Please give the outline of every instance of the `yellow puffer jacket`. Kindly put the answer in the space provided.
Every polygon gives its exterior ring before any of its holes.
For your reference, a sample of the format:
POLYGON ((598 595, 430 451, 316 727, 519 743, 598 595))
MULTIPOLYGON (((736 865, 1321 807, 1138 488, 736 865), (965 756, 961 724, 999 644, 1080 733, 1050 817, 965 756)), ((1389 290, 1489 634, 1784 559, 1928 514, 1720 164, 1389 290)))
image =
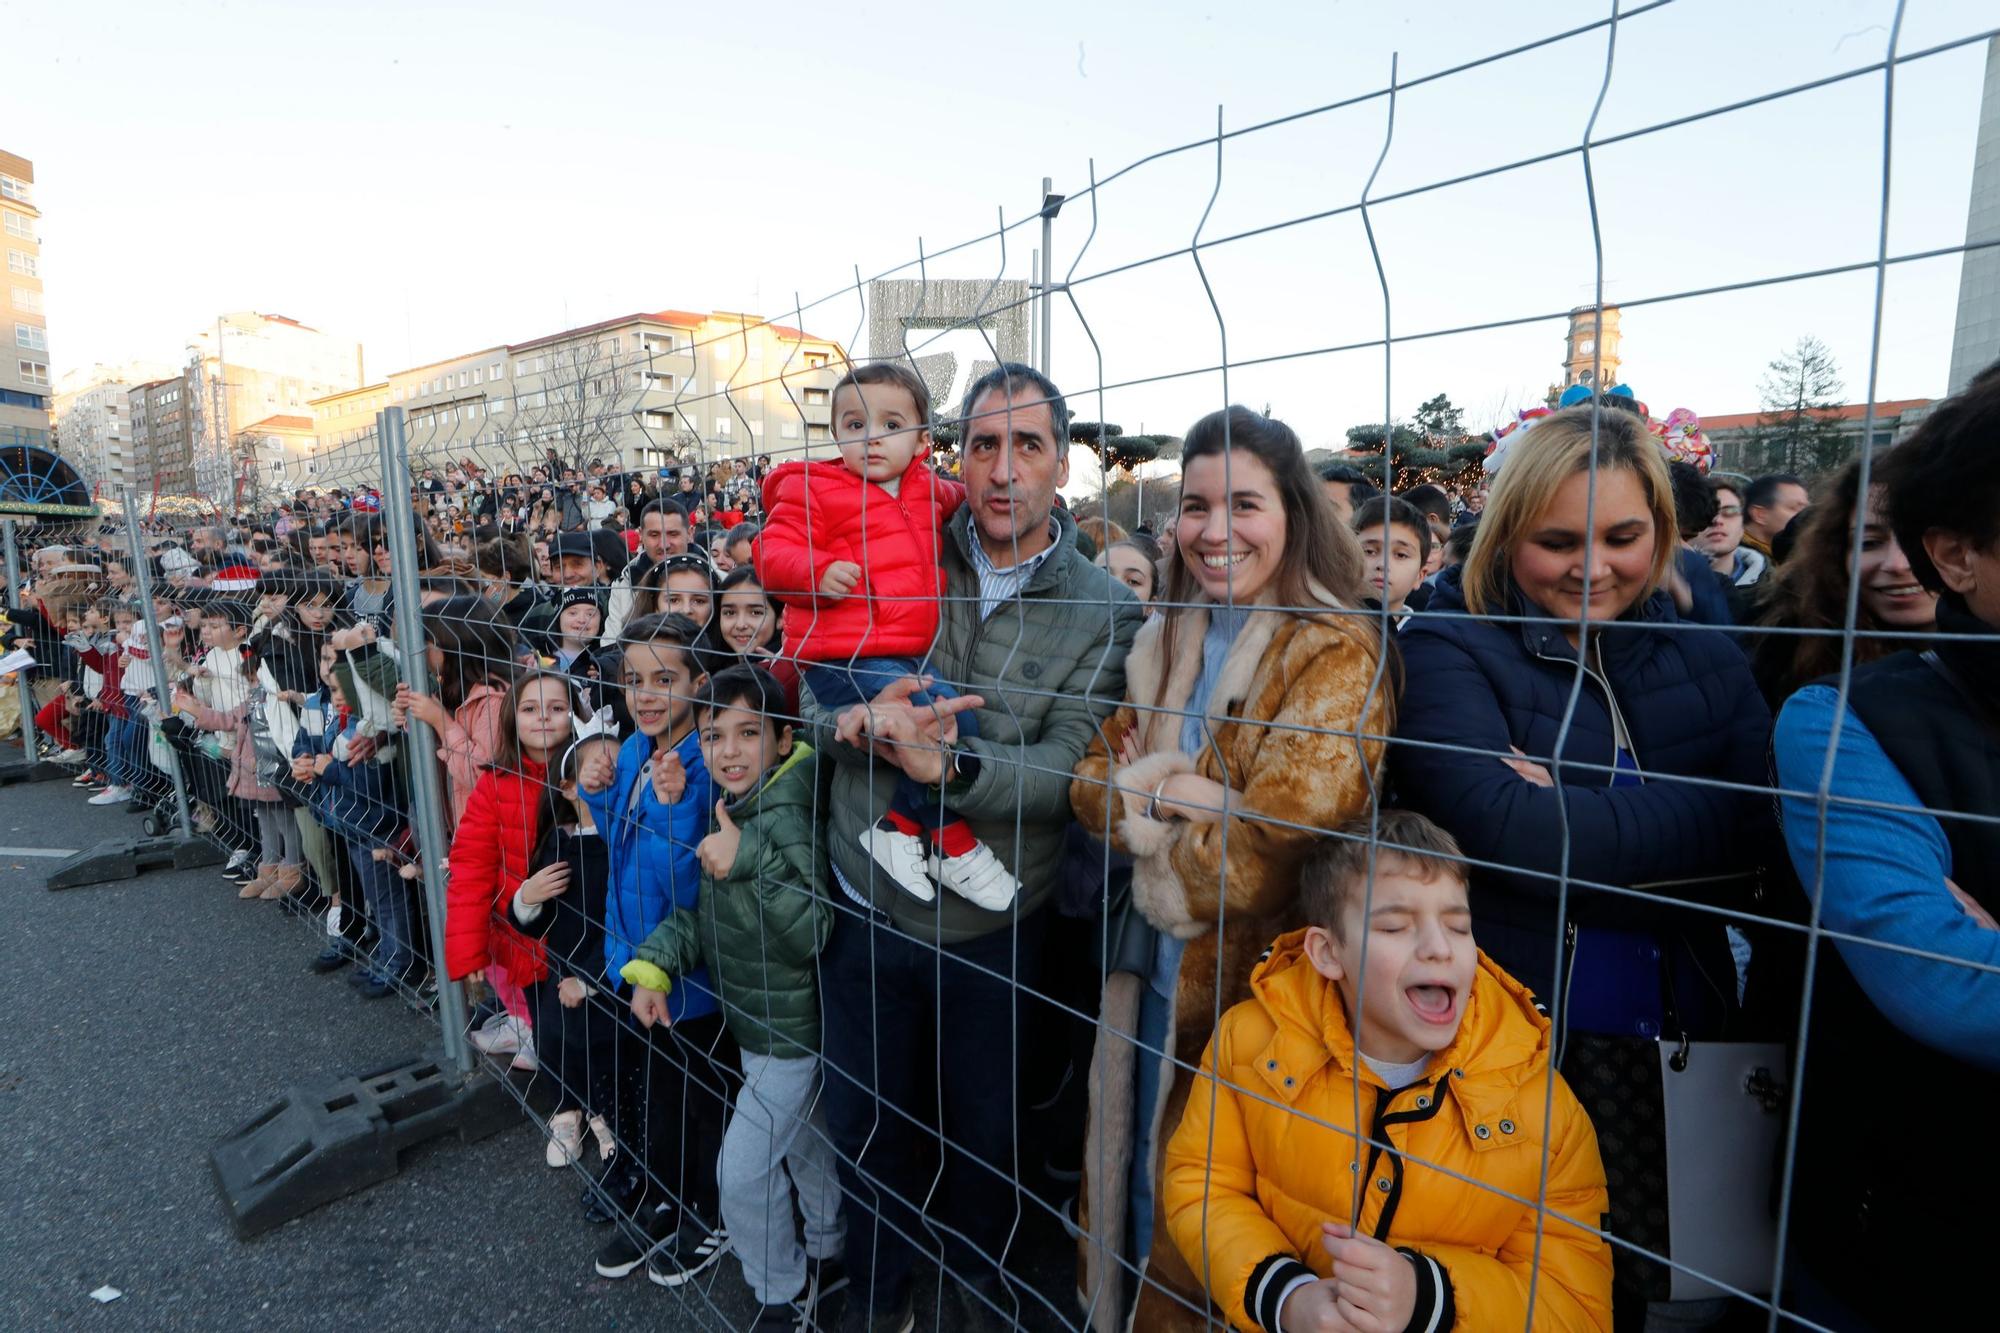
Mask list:
POLYGON ((1296 1277, 1330 1277, 1332 1261, 1320 1242, 1322 1221, 1355 1222, 1357 1230, 1403 1250, 1418 1276, 1415 1329, 1520 1329, 1528 1316, 1545 1143, 1548 1149, 1547 1210, 1533 1300, 1535 1329, 1608 1330, 1611 1326, 1611 1255, 1601 1231, 1608 1206, 1604 1171, 1591 1121, 1549 1061, 1549 1027, 1523 987, 1483 955, 1459 1032, 1418 1083, 1392 1093, 1365 1064, 1358 1075, 1362 1136, 1355 1136, 1354 1043, 1339 991, 1304 956, 1300 930, 1281 937, 1252 975, 1253 998, 1229 1009, 1214 1034, 1180 1124, 1166 1149, 1162 1201, 1172 1239, 1195 1273, 1209 1273, 1211 1295, 1236 1329, 1275 1329, 1278 1298, 1296 1277), (1361 1186, 1360 1217, 1353 1219, 1355 1182, 1361 1186))

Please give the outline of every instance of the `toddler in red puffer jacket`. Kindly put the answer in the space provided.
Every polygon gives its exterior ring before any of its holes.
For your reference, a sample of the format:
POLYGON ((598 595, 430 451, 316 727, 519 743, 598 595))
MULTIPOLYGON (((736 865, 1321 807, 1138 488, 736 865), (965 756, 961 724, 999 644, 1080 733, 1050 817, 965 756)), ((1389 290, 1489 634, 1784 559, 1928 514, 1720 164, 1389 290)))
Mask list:
MULTIPOLYGON (((787 607, 784 657, 795 659, 817 706, 833 714, 892 689, 907 690, 911 703, 955 712, 960 737, 977 736, 975 712, 949 688, 922 675, 938 626, 944 579, 938 557, 945 524, 963 503, 964 487, 937 474, 926 461, 932 447, 929 393, 921 378, 905 363, 884 361, 853 368, 836 384, 831 397, 834 438, 842 460, 786 462, 770 474, 763 487, 768 518, 756 546, 755 565, 769 595, 787 607)), ((935 898, 931 877, 982 908, 1001 911, 1012 903, 1020 885, 1003 864, 935 794, 906 777, 899 780, 887 815, 862 834, 863 845, 898 885, 925 903, 935 898)))

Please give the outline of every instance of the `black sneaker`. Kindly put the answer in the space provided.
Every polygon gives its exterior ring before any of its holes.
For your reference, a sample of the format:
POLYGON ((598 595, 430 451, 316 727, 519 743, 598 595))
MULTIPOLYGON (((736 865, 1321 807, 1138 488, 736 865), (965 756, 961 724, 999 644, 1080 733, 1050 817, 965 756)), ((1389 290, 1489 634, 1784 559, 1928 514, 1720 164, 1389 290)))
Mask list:
POLYGON ((718 1225, 712 1230, 701 1224, 698 1219, 690 1219, 689 1223, 679 1228, 676 1234, 652 1254, 646 1264, 648 1279, 656 1285, 672 1288, 685 1284, 718 1262, 732 1248, 726 1226, 718 1225))
POLYGON ((911 1294, 907 1292, 900 1298, 871 1308, 863 1301, 850 1307, 840 1327, 845 1333, 913 1333, 915 1325, 914 1309, 911 1294))
POLYGON ((583 1190, 579 1200, 582 1220, 591 1225, 606 1224, 630 1213, 640 1194, 644 1182, 626 1168, 623 1153, 618 1153, 602 1164, 597 1178, 583 1190))
POLYGON ((801 1317, 800 1328, 807 1330, 829 1330, 838 1324, 846 1304, 849 1281, 841 1257, 815 1260, 808 1257, 808 1285, 805 1295, 798 1304, 801 1317))
POLYGON ((316 974, 331 973, 348 964, 350 960, 346 952, 339 944, 328 947, 309 964, 309 970, 316 974))
POLYGON ((794 1302, 758 1306, 757 1315, 747 1327, 748 1333, 799 1333, 809 1327, 799 1304, 794 1302))
POLYGON ((663 1247, 670 1245, 677 1233, 677 1212, 670 1206, 663 1205, 652 1210, 645 1220, 643 1230, 628 1222, 622 1223, 596 1254, 593 1270, 601 1277, 621 1279, 627 1276, 663 1247))

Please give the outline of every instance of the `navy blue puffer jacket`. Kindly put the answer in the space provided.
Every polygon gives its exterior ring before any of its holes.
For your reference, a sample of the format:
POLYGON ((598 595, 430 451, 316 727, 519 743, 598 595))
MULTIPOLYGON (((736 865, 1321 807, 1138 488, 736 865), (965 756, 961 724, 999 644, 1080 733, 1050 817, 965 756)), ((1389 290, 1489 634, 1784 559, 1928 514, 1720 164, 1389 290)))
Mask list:
POLYGON ((1469 857, 1548 875, 1474 871, 1473 913, 1480 946, 1538 993, 1548 997, 1555 966, 1557 882, 1567 841, 1571 916, 1587 924, 1654 926, 1635 900, 1576 889, 1579 880, 1623 887, 1747 871, 1764 862, 1772 834, 1769 797, 1672 780, 1697 776, 1757 787, 1767 784, 1771 717, 1741 650, 1723 632, 1679 623, 1664 591, 1593 632, 1591 659, 1560 754, 1566 765, 1554 789, 1525 781, 1503 762, 1515 747, 1550 770, 1577 675, 1577 654, 1554 621, 1510 584, 1510 621, 1466 615, 1458 568, 1440 577, 1428 612, 1409 623, 1399 637, 1406 681, 1390 763, 1396 799, 1451 831, 1469 857), (1643 784, 1611 786, 1616 753, 1612 707, 1620 714, 1643 784))

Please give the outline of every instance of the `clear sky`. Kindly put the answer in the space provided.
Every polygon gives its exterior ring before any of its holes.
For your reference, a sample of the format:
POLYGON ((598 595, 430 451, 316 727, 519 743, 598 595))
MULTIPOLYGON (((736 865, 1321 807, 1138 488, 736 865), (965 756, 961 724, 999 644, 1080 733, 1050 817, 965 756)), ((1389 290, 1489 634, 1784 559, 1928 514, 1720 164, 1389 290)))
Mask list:
MULTIPOLYGON (((1237 128, 1385 87, 1394 51, 1404 81, 1604 17, 1610 2, 1233 3, 626 3, 170 3, 9 4, 0 145, 36 162, 54 369, 146 356, 177 361, 188 336, 226 309, 274 311, 364 341, 371 374, 634 310, 730 308, 783 316, 799 293, 805 327, 862 348, 860 303, 844 285, 985 233, 1034 209, 1042 175, 1070 193, 1152 152, 1237 128)), ((1206 251, 1219 319, 1186 252, 1106 278, 1103 270, 1187 247, 1218 184, 1214 144, 1136 169, 1099 192, 1094 241, 1087 202, 1064 209, 1054 248, 1102 354, 1065 303, 1055 319, 1055 372, 1083 416, 1174 432, 1222 401, 1223 335, 1232 364, 1379 339, 1384 303, 1358 215, 1351 212, 1206 251)), ((1884 86, 1879 73, 1595 150, 1607 299, 1627 301, 1874 258, 1879 217, 1884 86)), ((1577 154, 1371 209, 1399 336, 1558 311, 1591 299, 1595 268, 1582 164, 1577 154)), ((1621 22, 1600 138, 1764 94, 1881 58, 1894 5, 1679 0, 1621 22)), ((1863 273, 1627 309, 1624 376, 1658 414, 1682 404, 1708 416, 1753 409, 1764 362, 1807 332, 1834 348, 1855 401, 1864 393, 1874 277, 1863 273)), ((1601 30, 1403 93, 1377 196, 1579 143, 1606 64, 1601 30)), ((1355 204, 1383 142, 1387 102, 1382 98, 1228 141, 1206 238, 1355 204)), ((1902 67, 1896 82, 1891 254, 1962 244, 1984 48, 1975 44, 1902 67)), ((1399 417, 1442 390, 1487 427, 1559 374, 1561 319, 1396 344, 1387 401, 1399 417)), ((1230 369, 1227 395, 1289 419, 1313 447, 1384 411, 1384 355, 1379 346, 1230 369)), ((1947 373, 1960 261, 1954 256, 1893 267, 1887 284, 1880 398, 1940 395, 1947 373)), ((1977 0, 1917 0, 1903 24, 1906 52, 1993 27, 1996 11, 1977 0)), ((1002 272, 1001 246, 991 239, 931 264, 939 277, 1002 272)), ((1004 271, 1024 277, 1036 235, 1009 235, 1004 271)))

